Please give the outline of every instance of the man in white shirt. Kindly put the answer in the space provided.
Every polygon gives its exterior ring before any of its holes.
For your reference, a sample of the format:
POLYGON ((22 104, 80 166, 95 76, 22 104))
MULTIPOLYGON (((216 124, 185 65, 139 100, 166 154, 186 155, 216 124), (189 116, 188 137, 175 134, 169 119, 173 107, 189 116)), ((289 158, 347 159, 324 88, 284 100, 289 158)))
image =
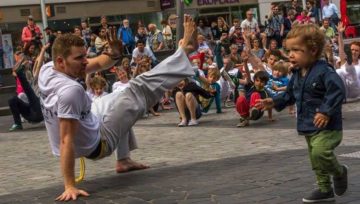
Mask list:
POLYGON ((144 56, 148 57, 152 60, 152 64, 157 64, 157 60, 155 56, 151 50, 152 49, 148 49, 150 48, 145 47, 146 44, 147 43, 141 40, 138 40, 136 43, 136 47, 133 51, 132 53, 132 57, 131 64, 135 63, 138 64, 139 60, 141 60, 144 56))
MULTIPOLYGON (((345 86, 346 92, 346 96, 347 100, 357 99, 360 98, 360 42, 358 41, 354 41, 350 44, 351 56, 352 61, 349 65, 349 62, 345 62, 340 68, 336 70, 339 75, 343 81, 345 86)), ((344 53, 343 50, 340 54, 344 53)), ((344 57, 341 55, 342 60, 344 57)))
POLYGON ((356 100, 360 97, 360 41, 352 41, 350 44, 351 57, 346 55, 345 51, 343 35, 345 31, 345 26, 341 23, 339 23, 338 28, 339 35, 338 36, 339 54, 340 68, 335 70, 341 78, 345 86, 346 96, 347 101, 356 100))
POLYGON ((51 147, 54 154, 60 156, 61 169, 64 179, 65 191, 56 199, 60 201, 76 200, 78 196, 89 196, 86 191, 76 188, 74 172, 75 158, 84 156, 96 160, 110 155, 118 146, 120 141, 127 137, 137 119, 141 118, 148 107, 152 107, 163 95, 165 90, 173 88, 184 78, 195 75, 186 55, 196 49, 196 45, 190 45, 195 41, 196 27, 190 16, 185 15, 184 26, 184 37, 176 53, 163 61, 156 67, 132 80, 129 87, 122 92, 116 92, 109 94, 92 104, 84 89, 75 79, 80 78, 85 78, 85 74, 94 72, 111 67, 121 58, 121 42, 117 40, 114 28, 109 29, 107 36, 109 47, 108 51, 95 58, 87 59, 83 40, 77 36, 69 34, 58 37, 55 41, 53 47, 53 61, 43 66, 39 76, 39 85, 44 118, 51 147))
POLYGON ((254 14, 252 10, 251 9, 246 12, 246 19, 241 22, 241 26, 242 30, 243 33, 245 28, 250 28, 252 34, 254 35, 258 35, 260 32, 259 25, 258 27, 258 22, 254 18, 254 14))

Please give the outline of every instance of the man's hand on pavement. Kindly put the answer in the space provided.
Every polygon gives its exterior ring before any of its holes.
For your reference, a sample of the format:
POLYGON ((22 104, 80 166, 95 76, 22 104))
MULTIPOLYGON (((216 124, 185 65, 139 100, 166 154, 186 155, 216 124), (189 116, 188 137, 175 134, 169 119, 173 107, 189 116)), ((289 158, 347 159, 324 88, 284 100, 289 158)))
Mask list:
POLYGON ((89 196, 89 194, 85 191, 84 190, 78 189, 75 187, 68 187, 70 188, 66 188, 66 190, 59 196, 54 200, 59 201, 64 201, 75 200, 80 196, 89 196))

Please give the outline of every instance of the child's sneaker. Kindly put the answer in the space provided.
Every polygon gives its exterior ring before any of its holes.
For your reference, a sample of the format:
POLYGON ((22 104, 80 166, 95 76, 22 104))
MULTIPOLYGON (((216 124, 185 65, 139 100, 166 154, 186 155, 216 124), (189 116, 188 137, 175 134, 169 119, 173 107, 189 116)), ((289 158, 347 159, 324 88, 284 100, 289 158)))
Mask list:
POLYGON ((22 130, 23 129, 22 125, 14 124, 9 128, 9 130, 10 132, 18 130, 22 130))
POLYGON ((245 118, 241 117, 240 116, 240 121, 237 125, 237 127, 244 127, 249 125, 249 120, 245 118))
POLYGON ((183 127, 187 125, 187 121, 186 120, 182 120, 178 125, 178 127, 183 127))
POLYGON ((264 113, 260 110, 254 107, 250 109, 250 115, 249 119, 252 120, 258 120, 263 114, 264 113))
POLYGON ((348 166, 344 165, 342 165, 343 171, 343 175, 339 176, 334 176, 333 179, 334 187, 334 191, 337 196, 341 196, 342 195, 346 192, 348 184, 348 166))
POLYGON ((197 126, 199 124, 197 120, 193 120, 191 119, 188 124, 188 126, 197 126))
POLYGON ((314 203, 318 202, 333 201, 335 200, 334 195, 333 189, 327 192, 321 192, 320 189, 316 189, 307 197, 303 198, 302 202, 303 201, 305 203, 314 203))

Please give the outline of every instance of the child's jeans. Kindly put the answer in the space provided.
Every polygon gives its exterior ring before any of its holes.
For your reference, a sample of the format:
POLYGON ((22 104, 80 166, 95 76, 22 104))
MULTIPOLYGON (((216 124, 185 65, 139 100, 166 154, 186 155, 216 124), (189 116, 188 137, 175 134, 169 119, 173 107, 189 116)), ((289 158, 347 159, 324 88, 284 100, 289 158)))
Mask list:
POLYGON ((343 171, 342 167, 338 162, 336 157, 334 153, 334 149, 339 145, 342 139, 342 131, 328 130, 323 130, 312 136, 305 136, 308 146, 309 156, 312 168, 315 172, 318 186, 321 191, 326 192, 331 190, 331 175, 339 176, 342 175, 343 171))
POLYGON ((256 103, 256 100, 261 99, 261 95, 258 92, 254 92, 251 94, 250 101, 247 100, 245 96, 241 95, 238 98, 236 102, 236 109, 238 113, 239 113, 241 117, 245 118, 249 117, 249 112, 250 108, 254 107, 256 103))

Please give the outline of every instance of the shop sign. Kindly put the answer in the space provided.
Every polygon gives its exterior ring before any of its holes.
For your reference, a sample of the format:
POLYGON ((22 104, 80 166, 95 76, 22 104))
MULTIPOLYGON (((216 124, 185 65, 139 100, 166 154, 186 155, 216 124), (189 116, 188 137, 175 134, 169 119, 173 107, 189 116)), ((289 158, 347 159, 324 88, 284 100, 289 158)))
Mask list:
POLYGON ((167 9, 175 7, 174 6, 174 0, 162 0, 160 1, 161 3, 161 9, 167 9))
POLYGON ((238 3, 241 1, 239 0, 198 0, 198 4, 199 6, 208 5, 220 5, 229 4, 238 3))

